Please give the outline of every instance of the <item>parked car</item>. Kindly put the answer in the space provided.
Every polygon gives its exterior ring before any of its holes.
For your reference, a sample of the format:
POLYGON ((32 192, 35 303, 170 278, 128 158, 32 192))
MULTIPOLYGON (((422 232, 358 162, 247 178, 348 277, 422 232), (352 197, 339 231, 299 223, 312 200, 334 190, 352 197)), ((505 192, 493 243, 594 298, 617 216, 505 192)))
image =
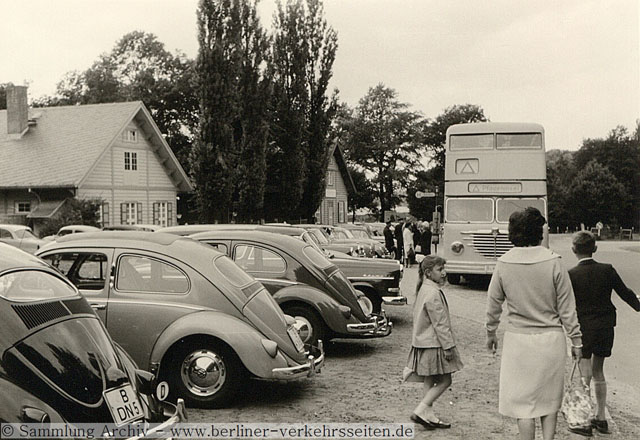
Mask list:
POLYGON ((35 236, 31 228, 25 225, 9 224, 0 224, 0 242, 1 242, 11 245, 28 252, 33 253, 46 243, 44 240, 42 240, 35 236))
POLYGON ((366 243, 373 247, 376 257, 389 259, 394 258, 385 247, 384 243, 374 239, 370 236, 368 229, 364 226, 350 223, 345 224, 341 224, 335 227, 332 232, 332 237, 336 239, 355 240, 359 242, 366 243))
POLYGON ((376 256, 374 247, 370 243, 366 243, 356 240, 349 240, 332 237, 331 232, 334 227, 330 225, 312 224, 301 224, 296 226, 301 227, 309 231, 316 239, 322 248, 326 250, 331 250, 341 252, 356 257, 367 257, 372 258, 376 256))
POLYGON ((138 369, 128 355, 111 340, 103 325, 87 302, 73 285, 58 272, 36 257, 4 244, 0 244, 0 319, 2 323, 0 341, 0 422, 63 423, 113 423, 117 425, 142 421, 161 424, 149 434, 187 420, 184 403, 180 398, 175 405, 158 400, 155 395, 157 382, 152 374, 138 369))
POLYGON ((190 232, 196 233, 209 231, 232 230, 253 230, 276 233, 295 237, 313 246, 320 252, 324 253, 347 277, 355 289, 363 293, 370 302, 366 307, 376 313, 380 313, 382 309, 382 304, 391 305, 403 305, 407 303, 407 298, 401 294, 400 284, 403 274, 403 266, 396 260, 351 257, 347 254, 333 250, 323 250, 311 231, 294 225, 274 224, 263 225, 259 224, 203 224, 201 225, 185 225, 168 227, 161 230, 180 235, 186 235, 190 232))
POLYGON ((385 244, 384 231, 386 224, 382 222, 364 222, 355 224, 365 227, 369 233, 369 236, 384 245, 385 244))
POLYGON ((248 374, 259 378, 290 380, 314 375, 324 364, 323 347, 304 347, 292 317, 286 317, 263 285, 243 271, 225 255, 196 241, 170 234, 122 231, 70 235, 48 245, 38 254, 66 275, 80 290, 103 321, 112 337, 140 364, 170 384, 175 396, 183 397, 190 404, 202 406, 222 406, 230 401, 248 374))
POLYGON ((221 228, 189 236, 213 246, 230 256, 240 267, 263 283, 286 314, 293 316, 298 322, 303 340, 310 342, 320 339, 330 339, 336 337, 384 337, 391 333, 392 325, 382 310, 379 314, 374 314, 370 302, 362 293, 356 291, 342 271, 313 246, 301 240, 289 236, 255 230, 248 230, 237 227, 233 229, 221 228), (298 289, 291 288, 298 285, 298 289))
POLYGON ((42 238, 46 241, 53 241, 60 237, 75 233, 94 232, 100 231, 100 228, 92 226, 86 225, 68 225, 61 227, 55 235, 50 235, 42 238))

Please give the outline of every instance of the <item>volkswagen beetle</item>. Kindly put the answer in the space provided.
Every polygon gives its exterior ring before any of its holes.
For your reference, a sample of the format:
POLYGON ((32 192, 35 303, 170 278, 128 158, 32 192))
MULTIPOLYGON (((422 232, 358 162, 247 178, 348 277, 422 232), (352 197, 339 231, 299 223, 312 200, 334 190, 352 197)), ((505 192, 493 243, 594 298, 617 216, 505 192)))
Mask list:
POLYGON ((295 379, 314 375, 325 364, 322 348, 305 347, 291 317, 286 317, 263 285, 242 270, 226 256, 213 248, 190 239, 162 233, 119 231, 69 235, 42 248, 39 255, 61 271, 77 286, 103 321, 112 337, 141 365, 168 382, 175 396, 183 397, 189 404, 210 407, 229 403, 247 375, 265 379, 295 379))
POLYGON ((214 246, 231 257, 241 268, 261 281, 286 313, 296 318, 301 330, 301 337, 310 344, 319 339, 342 338, 381 337, 388 336, 392 330, 392 325, 382 310, 377 314, 373 313, 371 303, 364 294, 357 292, 341 270, 321 253, 316 247, 294 237, 258 230, 243 229, 241 225, 228 229, 223 225, 219 228, 191 235, 195 239, 214 246))
POLYGON ((103 325, 87 302, 70 282, 40 259, 8 245, 0 244, 0 318, 3 322, 0 341, 0 421, 8 423, 112 423, 119 426, 129 423, 147 422, 156 424, 149 434, 187 420, 183 401, 179 400, 176 405, 159 401, 155 396, 155 378, 149 373, 138 369, 124 351, 112 342, 103 325))

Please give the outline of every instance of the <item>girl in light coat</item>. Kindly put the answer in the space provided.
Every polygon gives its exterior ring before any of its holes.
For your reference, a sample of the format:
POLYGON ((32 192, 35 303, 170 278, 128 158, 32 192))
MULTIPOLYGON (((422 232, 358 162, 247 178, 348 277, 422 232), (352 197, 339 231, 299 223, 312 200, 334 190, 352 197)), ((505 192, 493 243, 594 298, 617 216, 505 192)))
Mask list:
POLYGON ((447 277, 444 268, 445 260, 437 255, 427 255, 420 264, 416 296, 413 313, 412 345, 403 375, 404 381, 424 383, 424 397, 411 416, 411 420, 429 430, 440 428, 450 428, 451 424, 443 422, 434 414, 433 404, 452 384, 451 374, 463 368, 452 329, 447 301, 440 287, 447 277))

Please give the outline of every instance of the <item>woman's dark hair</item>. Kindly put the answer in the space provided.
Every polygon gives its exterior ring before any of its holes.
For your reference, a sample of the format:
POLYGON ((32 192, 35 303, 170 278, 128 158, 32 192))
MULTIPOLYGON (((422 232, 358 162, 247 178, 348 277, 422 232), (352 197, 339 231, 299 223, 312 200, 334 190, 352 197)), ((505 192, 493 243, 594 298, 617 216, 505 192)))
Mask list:
POLYGON ((520 211, 513 212, 509 218, 509 240, 517 247, 535 246, 539 245, 543 238, 543 226, 547 221, 537 208, 528 207, 520 211))

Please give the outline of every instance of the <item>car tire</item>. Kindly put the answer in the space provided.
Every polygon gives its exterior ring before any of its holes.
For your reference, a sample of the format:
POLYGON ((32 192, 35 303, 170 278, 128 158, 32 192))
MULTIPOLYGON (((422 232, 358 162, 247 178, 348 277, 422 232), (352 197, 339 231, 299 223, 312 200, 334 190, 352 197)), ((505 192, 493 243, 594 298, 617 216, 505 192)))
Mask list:
POLYGON ((232 350, 222 344, 208 341, 190 342, 171 354, 167 374, 170 385, 171 393, 174 397, 182 397, 189 406, 209 408, 216 408, 223 407, 231 402, 236 395, 246 375, 246 370, 237 356, 232 350))
POLYGON ((293 317, 297 320, 297 325, 302 325, 299 329, 301 338, 305 344, 316 346, 319 340, 324 340, 326 334, 325 325, 324 323, 314 310, 307 306, 294 305, 290 306, 285 306, 283 309, 284 313, 293 317))
POLYGON ((461 281, 461 275, 459 274, 447 274, 447 281, 452 285, 459 285, 461 281))
POLYGON ((377 314, 381 313, 382 307, 382 299, 375 293, 368 289, 360 289, 356 288, 358 291, 363 293, 371 303, 372 307, 372 313, 377 314))

